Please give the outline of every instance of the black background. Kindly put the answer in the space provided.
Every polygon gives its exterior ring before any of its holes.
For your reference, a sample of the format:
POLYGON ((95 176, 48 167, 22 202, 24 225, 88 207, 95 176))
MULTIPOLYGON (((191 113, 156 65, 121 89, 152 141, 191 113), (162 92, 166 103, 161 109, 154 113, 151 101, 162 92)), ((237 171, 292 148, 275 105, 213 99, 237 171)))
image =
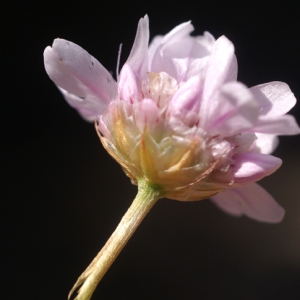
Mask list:
MULTIPOLYGON (((1 65, 1 167, 3 178, 1 182, 1 220, 2 224, 1 263, 2 285, 0 299, 65 299, 70 288, 110 235, 135 196, 136 189, 102 147, 92 125, 82 120, 74 110, 69 107, 44 71, 42 52, 57 37, 68 39, 80 45, 99 60, 109 70, 115 71, 119 44, 123 42, 122 63, 126 60, 133 42, 138 20, 147 13, 150 18, 150 36, 166 33, 181 22, 192 20, 197 36, 207 29, 216 37, 224 34, 235 44, 239 67, 239 80, 250 86, 274 80, 286 81, 300 100, 300 50, 299 25, 300 1, 239 2, 217 1, 101 1, 16 1, 3 4, 1 23, 2 32, 1 65)), ((93 299, 281 299, 300 299, 300 137, 281 137, 281 143, 275 154, 284 160, 281 169, 261 182, 287 211, 283 222, 277 225, 264 224, 245 218, 233 218, 218 210, 209 200, 187 203, 163 199, 156 204, 99 285, 93 299)), ((300 105, 291 111, 300 122, 300 105)))

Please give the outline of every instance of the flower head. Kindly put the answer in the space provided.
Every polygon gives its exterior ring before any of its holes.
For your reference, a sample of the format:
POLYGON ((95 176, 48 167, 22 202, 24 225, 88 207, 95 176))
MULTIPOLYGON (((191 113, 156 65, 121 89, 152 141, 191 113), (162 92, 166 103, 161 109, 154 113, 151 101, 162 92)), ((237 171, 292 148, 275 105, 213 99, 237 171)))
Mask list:
POLYGON ((155 37, 148 48, 149 32, 149 22, 147 15, 139 21, 136 37, 129 57, 122 68, 117 82, 97 60, 76 44, 62 39, 56 39, 51 47, 46 48, 44 54, 46 71, 61 91, 69 104, 78 110, 85 119, 96 122, 96 126, 101 142, 113 158, 119 162, 133 183, 137 184, 141 179, 160 187, 165 197, 182 201, 198 200, 210 197, 222 209, 233 215, 245 215, 261 221, 278 222, 283 218, 284 211, 265 190, 258 186, 255 182, 272 173, 281 165, 281 160, 269 154, 274 150, 278 142, 277 135, 291 135, 300 133, 300 129, 292 116, 286 114, 297 102, 287 84, 280 82, 273 82, 249 88, 237 81, 237 64, 233 44, 224 36, 216 39, 206 31, 203 36, 194 37, 189 34, 194 30, 190 22, 183 23, 164 36, 155 37))

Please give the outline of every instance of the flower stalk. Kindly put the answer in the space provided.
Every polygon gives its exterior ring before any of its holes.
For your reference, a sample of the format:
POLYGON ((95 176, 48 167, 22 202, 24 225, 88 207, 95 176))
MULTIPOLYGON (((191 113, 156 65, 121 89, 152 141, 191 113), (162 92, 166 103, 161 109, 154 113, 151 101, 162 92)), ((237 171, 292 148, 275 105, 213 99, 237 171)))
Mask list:
POLYGON ((78 279, 68 295, 68 300, 77 288, 81 286, 75 299, 76 300, 89 300, 100 281, 131 237, 141 222, 159 198, 163 197, 163 190, 158 186, 152 184, 141 178, 138 182, 138 192, 134 200, 117 227, 109 239, 101 250, 91 263, 78 279))

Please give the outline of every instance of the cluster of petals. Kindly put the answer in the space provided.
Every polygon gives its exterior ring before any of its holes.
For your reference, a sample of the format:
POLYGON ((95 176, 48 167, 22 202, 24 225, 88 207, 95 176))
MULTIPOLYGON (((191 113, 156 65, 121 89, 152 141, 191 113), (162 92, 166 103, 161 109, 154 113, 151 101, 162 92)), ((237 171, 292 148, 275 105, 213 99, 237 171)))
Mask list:
POLYGON ((206 31, 203 36, 190 36, 193 28, 190 22, 183 23, 164 36, 156 36, 149 46, 149 22, 147 15, 139 21, 136 37, 131 52, 116 81, 106 69, 92 56, 76 44, 62 39, 56 39, 51 47, 47 47, 44 53, 45 67, 48 74, 63 94, 68 103, 77 110, 87 120, 96 122, 96 127, 104 147, 121 165, 134 184, 142 178, 161 187, 168 198, 185 201, 209 198, 218 206, 230 214, 239 216, 244 214, 259 221, 278 222, 283 218, 284 211, 267 192, 255 182, 272 173, 282 164, 280 159, 270 155, 277 145, 279 135, 292 135, 300 133, 300 130, 293 116, 285 114, 297 103, 287 84, 280 82, 262 84, 249 88, 237 81, 237 60, 235 56, 233 44, 224 36, 216 39, 206 31))

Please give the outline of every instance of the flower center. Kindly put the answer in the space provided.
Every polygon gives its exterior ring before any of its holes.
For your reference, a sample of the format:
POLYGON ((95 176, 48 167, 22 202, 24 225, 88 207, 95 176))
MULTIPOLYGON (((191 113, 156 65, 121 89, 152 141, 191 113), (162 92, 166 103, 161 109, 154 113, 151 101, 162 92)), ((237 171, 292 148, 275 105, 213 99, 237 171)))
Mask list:
POLYGON ((176 80, 164 72, 157 73, 151 72, 147 73, 148 78, 148 82, 143 82, 142 89, 143 95, 144 93, 144 98, 151 98, 155 102, 161 113, 165 111, 170 101, 175 93, 178 89, 178 84, 176 80))

